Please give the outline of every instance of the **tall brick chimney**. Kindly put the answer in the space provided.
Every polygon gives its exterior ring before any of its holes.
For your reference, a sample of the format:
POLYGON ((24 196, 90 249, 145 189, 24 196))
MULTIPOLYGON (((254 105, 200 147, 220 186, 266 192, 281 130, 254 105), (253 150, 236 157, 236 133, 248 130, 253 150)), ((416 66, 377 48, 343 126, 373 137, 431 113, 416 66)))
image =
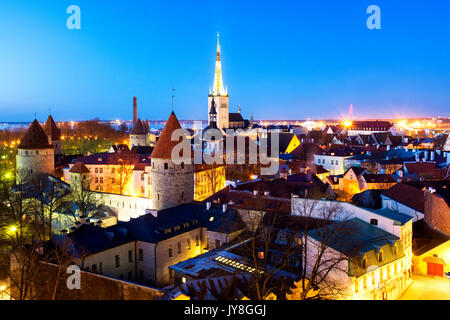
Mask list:
POLYGON ((136 123, 137 119, 137 97, 133 97, 133 126, 136 123))

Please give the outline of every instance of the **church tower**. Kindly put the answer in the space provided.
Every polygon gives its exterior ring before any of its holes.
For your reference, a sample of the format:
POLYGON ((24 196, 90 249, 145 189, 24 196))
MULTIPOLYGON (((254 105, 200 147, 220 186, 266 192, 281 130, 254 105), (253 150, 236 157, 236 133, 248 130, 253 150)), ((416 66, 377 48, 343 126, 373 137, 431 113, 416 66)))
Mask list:
POLYGON ((180 142, 176 141, 172 141, 172 133, 176 130, 182 128, 174 112, 172 112, 161 134, 151 155, 151 189, 153 209, 158 211, 176 206, 183 203, 189 203, 193 201, 194 195, 194 164, 190 163, 175 164, 172 160, 172 149, 180 142))
POLYGON ((37 120, 35 119, 22 139, 18 147, 18 152, 16 158, 17 176, 17 182, 19 183, 30 182, 36 180, 40 174, 45 174, 54 175, 55 171, 54 146, 49 143, 49 138, 37 120))
POLYGON ((213 88, 210 92, 208 98, 208 114, 210 113, 210 109, 212 104, 212 100, 214 97, 216 109, 217 115, 217 127, 223 130, 229 127, 229 98, 227 88, 224 87, 222 75, 221 54, 221 50, 219 40, 219 32, 217 35, 217 48, 216 57, 215 72, 213 88))

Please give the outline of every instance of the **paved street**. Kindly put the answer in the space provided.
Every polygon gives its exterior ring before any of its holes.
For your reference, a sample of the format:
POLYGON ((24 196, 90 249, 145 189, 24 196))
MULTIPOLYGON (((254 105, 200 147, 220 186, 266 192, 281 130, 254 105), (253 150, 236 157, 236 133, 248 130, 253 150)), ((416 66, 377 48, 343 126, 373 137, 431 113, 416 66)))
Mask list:
POLYGON ((421 276, 416 275, 413 277, 413 281, 411 285, 403 295, 400 300, 450 300, 450 280, 446 278, 421 276))

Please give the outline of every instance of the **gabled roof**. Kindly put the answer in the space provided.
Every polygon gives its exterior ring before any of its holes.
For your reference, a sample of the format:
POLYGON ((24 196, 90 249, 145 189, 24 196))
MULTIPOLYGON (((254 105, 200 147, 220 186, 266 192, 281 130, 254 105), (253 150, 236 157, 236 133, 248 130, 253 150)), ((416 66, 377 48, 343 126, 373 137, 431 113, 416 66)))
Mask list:
POLYGON ((367 183, 395 183, 395 181, 392 176, 393 175, 387 174, 363 174, 362 176, 367 183))
MULTIPOLYGON (((176 130, 182 128, 174 112, 172 112, 160 136, 152 153, 152 159, 171 159, 172 150, 180 141, 172 141, 172 133, 176 130)), ((181 154, 180 154, 180 156, 186 156, 181 154)))
POLYGON ((76 162, 73 167, 68 171, 71 173, 76 173, 80 174, 85 173, 90 173, 90 171, 84 164, 80 162, 76 162))
POLYGON ((20 143, 18 147, 20 149, 52 149, 53 147, 49 142, 46 134, 40 125, 39 122, 35 119, 25 134, 20 143))
POLYGON ((229 121, 232 122, 243 122, 244 120, 241 114, 239 113, 229 113, 229 121))
POLYGON ((148 133, 146 128, 146 124, 145 126, 140 119, 141 118, 138 118, 130 134, 137 135, 143 135, 148 133))
POLYGON ((419 212, 424 213, 424 204, 425 200, 424 193, 421 189, 414 187, 404 183, 398 183, 383 193, 383 195, 406 206, 419 212))
POLYGON ((365 168, 352 166, 352 167, 349 168, 344 175, 344 177, 346 173, 351 170, 353 171, 357 178, 362 174, 365 172, 369 173, 369 171, 365 168))
POLYGON ((51 140, 53 141, 57 141, 60 140, 61 133, 60 129, 56 126, 56 124, 53 119, 51 115, 50 114, 44 126, 44 130, 46 134, 51 136, 51 140))
POLYGON ((412 250, 414 255, 420 256, 440 245, 449 241, 450 241, 450 236, 447 235, 431 228, 423 218, 413 223, 413 237, 412 250))

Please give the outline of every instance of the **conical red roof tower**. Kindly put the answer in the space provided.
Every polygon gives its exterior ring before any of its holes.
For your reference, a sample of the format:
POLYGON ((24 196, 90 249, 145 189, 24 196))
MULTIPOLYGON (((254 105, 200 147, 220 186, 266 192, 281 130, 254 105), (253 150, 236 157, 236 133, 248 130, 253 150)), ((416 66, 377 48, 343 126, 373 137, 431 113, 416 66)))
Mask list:
MULTIPOLYGON (((181 137, 179 141, 172 141, 171 137, 173 132, 178 129, 181 129, 181 126, 174 112, 172 112, 161 134, 151 155, 152 158, 159 159, 171 159, 172 150, 175 146, 181 142, 181 137)), ((184 156, 181 153, 180 156, 184 156)))
POLYGON ((49 149, 54 147, 49 143, 48 138, 46 134, 37 120, 35 119, 25 134, 20 143, 18 147, 20 149, 49 149))

